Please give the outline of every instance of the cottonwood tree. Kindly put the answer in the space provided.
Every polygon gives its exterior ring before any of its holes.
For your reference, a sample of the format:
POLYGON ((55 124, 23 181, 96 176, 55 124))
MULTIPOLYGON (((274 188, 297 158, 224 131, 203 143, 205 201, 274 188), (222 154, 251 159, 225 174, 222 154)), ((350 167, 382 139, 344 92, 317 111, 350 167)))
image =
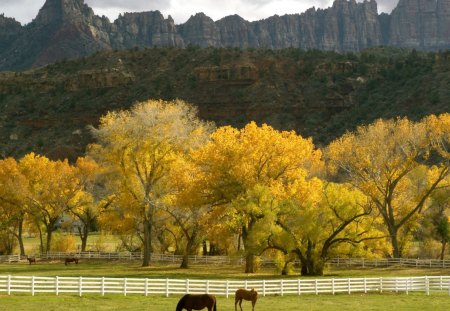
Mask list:
POLYGON ((430 196, 444 181, 449 172, 448 151, 448 140, 450 128, 448 124, 448 117, 443 116, 439 118, 434 117, 417 122, 412 122, 405 118, 393 120, 379 120, 367 126, 360 126, 355 132, 346 134, 329 145, 326 154, 332 168, 370 198, 381 215, 389 235, 392 247, 392 256, 396 258, 402 257, 402 242, 410 232, 409 228, 417 215, 423 211, 430 196), (440 153, 440 158, 431 168, 425 165, 433 151, 440 153))
POLYGON ((87 242, 92 226, 96 223, 99 216, 102 211, 110 202, 104 198, 96 198, 95 193, 98 191, 96 186, 102 173, 101 167, 92 159, 87 157, 79 157, 74 166, 74 173, 79 182, 80 188, 79 199, 71 202, 72 204, 68 206, 70 214, 79 222, 76 227, 81 240, 81 251, 86 252, 87 242))
POLYGON ((89 151, 93 158, 109 172, 110 176, 107 186, 121 204, 116 206, 131 214, 138 223, 143 237, 143 266, 150 265, 152 246, 152 228, 156 211, 161 198, 167 191, 167 177, 173 163, 176 158, 201 143, 205 134, 210 131, 211 125, 198 119, 196 108, 182 101, 178 100, 168 102, 162 101, 150 100, 145 102, 137 104, 127 111, 110 112, 101 118, 99 128, 92 131, 98 143, 91 146, 89 151))
MULTIPOLYGON (((25 250, 22 236, 25 216, 27 211, 28 204, 27 185, 27 181, 25 177, 21 172, 15 159, 11 158, 8 158, 0 161, 0 231, 4 231, 7 236, 12 235, 17 239, 21 255, 25 255, 25 250)), ((7 251, 8 253, 12 253, 12 244, 8 243, 7 251)))
MULTIPOLYGON (((27 192, 29 195, 28 199, 30 206, 30 212, 37 223, 38 228, 41 224, 45 228, 46 236, 45 251, 49 252, 51 248, 52 234, 57 228, 57 222, 72 206, 76 206, 80 200, 84 197, 84 192, 76 175, 74 167, 69 164, 67 160, 61 161, 52 161, 45 157, 30 153, 23 157, 19 162, 19 166, 22 173, 27 178, 27 192)), ((42 233, 40 230, 41 246, 41 251, 44 251, 44 245, 42 237, 42 233)))
POLYGON ((281 229, 278 233, 274 233, 269 239, 269 248, 275 248, 286 254, 294 253, 301 261, 301 275, 322 275, 325 263, 333 256, 344 256, 355 252, 355 248, 360 249, 372 250, 374 246, 371 242, 376 239, 383 237, 376 226, 376 218, 368 216, 373 212, 367 197, 349 185, 341 184, 326 183, 318 179, 302 180, 298 180, 284 189, 284 195, 280 193, 279 197, 284 199, 279 208, 276 223, 281 229))
POLYGON ((313 171, 321 168, 321 152, 315 149, 311 140, 302 138, 294 132, 278 131, 267 125, 258 126, 253 122, 248 124, 241 130, 228 126, 217 129, 211 136, 211 141, 193 154, 193 159, 204 171, 205 196, 210 203, 223 212, 218 218, 241 231, 245 249, 246 265, 245 272, 250 273, 255 272, 255 251, 250 243, 250 236, 257 223, 265 217, 265 212, 270 205, 261 205, 258 200, 253 194, 260 193, 260 189, 273 187, 277 184, 284 183, 311 175, 313 171))

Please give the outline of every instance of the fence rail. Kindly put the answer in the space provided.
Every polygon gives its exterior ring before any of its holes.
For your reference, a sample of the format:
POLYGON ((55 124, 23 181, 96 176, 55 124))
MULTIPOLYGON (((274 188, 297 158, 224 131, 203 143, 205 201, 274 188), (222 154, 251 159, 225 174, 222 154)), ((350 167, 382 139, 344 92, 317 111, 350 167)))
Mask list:
POLYGON ((24 293, 34 295, 42 293, 59 295, 64 294, 75 294, 81 296, 85 294, 114 294, 129 295, 133 294, 146 295, 178 295, 188 293, 206 293, 229 297, 239 288, 255 288, 262 296, 271 295, 334 294, 340 293, 351 294, 355 293, 386 292, 408 293, 413 292, 423 292, 428 295, 434 292, 444 292, 450 294, 450 276, 401 277, 375 278, 292 279, 268 280, 225 280, 158 279, 87 277, 57 277, 17 276, 0 276, 0 292, 9 295, 16 293, 24 293))
MULTIPOLYGON (((328 265, 338 267, 361 267, 365 268, 399 266, 404 267, 429 268, 450 268, 450 260, 419 259, 403 258, 367 259, 362 258, 334 258, 327 262, 328 265)), ((94 259, 117 260, 143 260, 143 254, 139 252, 80 252, 76 253, 56 252, 48 252, 50 253, 41 254, 34 256, 38 259, 51 260, 63 260, 67 257, 75 256, 81 259, 94 259)), ((237 256, 189 256, 189 260, 191 264, 228 264, 241 265, 245 263, 245 258, 237 256)), ((182 255, 164 254, 151 254, 151 260, 155 262, 168 263, 181 263, 182 259, 182 255)), ((27 258, 19 255, 8 255, 6 256, 0 256, 0 262, 6 262, 11 263, 18 262, 27 258)), ((274 259, 262 257, 260 261, 262 265, 275 265, 274 259)), ((299 262, 294 263, 299 264, 299 262)))

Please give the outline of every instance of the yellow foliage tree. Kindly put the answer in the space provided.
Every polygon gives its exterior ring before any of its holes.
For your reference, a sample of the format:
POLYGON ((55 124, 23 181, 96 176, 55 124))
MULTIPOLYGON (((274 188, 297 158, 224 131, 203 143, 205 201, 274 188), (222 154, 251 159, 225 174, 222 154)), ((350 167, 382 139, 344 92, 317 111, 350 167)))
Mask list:
POLYGON ((372 213, 372 207, 366 196, 346 184, 325 183, 318 179, 312 179, 308 181, 296 181, 284 189, 284 195, 279 196, 285 200, 280 206, 277 217, 277 224, 282 229, 269 239, 269 246, 280 250, 286 255, 293 253, 300 259, 302 267, 301 275, 322 275, 325 262, 334 256, 340 256, 355 252, 355 248, 373 250, 374 245, 369 242, 383 237, 377 229, 376 219, 368 216, 372 213))
MULTIPOLYGON (((45 157, 30 153, 23 157, 19 162, 19 166, 22 173, 27 178, 27 192, 29 195, 28 199, 30 206, 30 211, 37 223, 38 227, 43 226, 46 233, 46 238, 45 251, 50 251, 51 247, 52 234, 57 228, 57 222, 71 207, 76 206, 85 195, 79 180, 76 175, 74 167, 69 164, 67 160, 63 161, 52 161, 45 157)), ((40 230, 41 244, 41 251, 44 251, 44 245, 41 232, 40 230)))
POLYGON ((262 220, 269 211, 271 204, 266 201, 263 205, 257 197, 264 196, 263 192, 280 184, 288 183, 293 180, 306 178, 322 168, 321 155, 320 151, 316 150, 311 140, 302 138, 294 132, 278 131, 267 125, 259 126, 252 122, 240 130, 228 126, 217 129, 211 136, 211 141, 202 148, 193 153, 193 159, 204 171, 203 192, 205 200, 211 204, 221 207, 222 217, 228 220, 228 224, 241 232, 246 252, 246 272, 250 273, 255 271, 255 243, 250 243, 250 236, 257 223, 262 220))
MULTIPOLYGON (((17 238, 19 245, 21 255, 25 255, 25 252, 22 235, 25 216, 27 209, 27 181, 24 175, 20 172, 17 161, 11 157, 0 161, 0 231, 5 231, 7 234, 11 234, 17 238)), ((7 252, 10 253, 13 251, 11 247, 7 252)))
POLYGON ((406 119, 386 120, 378 120, 371 125, 359 127, 354 133, 348 133, 331 143, 326 154, 333 172, 346 176, 347 180, 371 198, 383 220, 391 240, 393 258, 401 257, 408 234, 412 231, 416 218, 425 207, 429 196, 442 184, 449 172, 448 141, 449 133, 448 116, 430 117, 420 122, 412 122, 406 119), (432 168, 424 166, 433 150, 437 150, 441 157, 432 168))
POLYGON ((151 257, 153 225, 155 214, 161 198, 167 191, 167 177, 173 163, 177 157, 182 156, 191 149, 202 144, 210 131, 211 126, 197 118, 197 110, 192 106, 180 100, 168 102, 152 100, 137 104, 128 111, 111 112, 101 118, 99 128, 92 131, 98 142, 90 147, 90 153, 109 174, 108 188, 115 198, 114 207, 124 211, 121 213, 130 215, 136 222, 137 230, 142 231, 144 256, 143 257, 143 266, 149 266, 151 257))

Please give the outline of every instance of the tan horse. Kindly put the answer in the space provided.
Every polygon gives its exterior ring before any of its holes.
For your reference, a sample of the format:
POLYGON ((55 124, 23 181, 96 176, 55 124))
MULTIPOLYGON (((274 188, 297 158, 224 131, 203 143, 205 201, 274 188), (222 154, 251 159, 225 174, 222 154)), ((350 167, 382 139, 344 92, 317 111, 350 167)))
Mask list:
POLYGON ((237 311, 237 304, 239 301, 239 305, 241 310, 242 311, 242 305, 241 307, 242 300, 252 301, 252 310, 254 311, 254 307, 256 303, 257 299, 257 290, 256 292, 253 288, 250 290, 242 289, 238 289, 235 294, 235 311, 237 311))

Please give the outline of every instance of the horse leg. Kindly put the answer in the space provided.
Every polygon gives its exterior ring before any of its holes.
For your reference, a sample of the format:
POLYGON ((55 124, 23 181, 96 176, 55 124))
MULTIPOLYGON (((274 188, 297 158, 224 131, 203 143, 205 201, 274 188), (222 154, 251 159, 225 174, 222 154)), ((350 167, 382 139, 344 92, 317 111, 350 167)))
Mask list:
POLYGON ((241 306, 243 299, 240 299, 239 303, 240 309, 242 311, 242 306, 241 306))
POLYGON ((254 307, 256 303, 256 300, 252 300, 252 311, 254 311, 254 307))
POLYGON ((238 298, 235 298, 235 311, 237 311, 237 304, 239 300, 238 298))

